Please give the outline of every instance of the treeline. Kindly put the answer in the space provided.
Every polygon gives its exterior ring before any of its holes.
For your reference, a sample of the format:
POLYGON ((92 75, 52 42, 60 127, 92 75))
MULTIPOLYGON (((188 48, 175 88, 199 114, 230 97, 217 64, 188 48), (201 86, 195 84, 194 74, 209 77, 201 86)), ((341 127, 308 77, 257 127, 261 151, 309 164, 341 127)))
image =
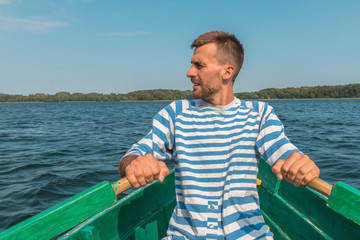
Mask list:
POLYGON ((188 99, 192 99, 192 91, 188 90, 189 91, 171 90, 156 89, 154 90, 142 90, 130 92, 126 94, 117 94, 113 93, 109 94, 91 93, 86 94, 80 93, 75 93, 71 94, 68 92, 59 92, 53 95, 41 93, 33 94, 26 96, 22 95, 18 95, 0 94, 0 102, 73 102, 94 101, 98 102, 111 101, 158 101, 167 100, 188 99))
MULTIPOLYGON (((43 93, 31 94, 27 96, 19 95, 0 94, 0 102, 63 102, 100 101, 158 101, 165 100, 188 99, 193 99, 192 91, 188 90, 187 91, 173 90, 156 89, 154 90, 143 90, 130 92, 126 94, 117 94, 113 93, 109 94, 89 93, 87 94, 79 93, 59 92, 53 95, 45 94, 43 93)), ((244 92, 234 94, 241 99, 300 99, 323 98, 360 98, 360 84, 349 84, 347 85, 325 86, 290 88, 285 88, 281 89, 273 88, 264 89, 256 92, 244 92)))
POLYGON ((285 88, 281 89, 273 88, 264 89, 256 92, 249 92, 237 93, 235 94, 238 98, 243 99, 301 99, 324 98, 360 98, 360 84, 347 84, 349 85, 326 86, 304 87, 292 88, 285 88))

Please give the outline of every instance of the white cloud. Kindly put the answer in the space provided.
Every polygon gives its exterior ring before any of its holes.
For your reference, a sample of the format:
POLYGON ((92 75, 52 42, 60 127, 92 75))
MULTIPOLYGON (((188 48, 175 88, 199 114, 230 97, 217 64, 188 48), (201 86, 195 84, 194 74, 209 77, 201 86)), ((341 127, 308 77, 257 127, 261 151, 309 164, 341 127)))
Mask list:
POLYGON ((0 4, 10 4, 12 1, 13 0, 0 0, 0 4))
POLYGON ((142 31, 134 31, 132 32, 110 32, 109 34, 113 36, 141 36, 148 35, 152 34, 150 32, 142 31))
MULTIPOLYGON (((49 30, 54 28, 63 27, 67 25, 67 23, 62 21, 44 20, 40 20, 21 18, 4 17, 0 16, 0 28, 10 30, 19 30, 17 29, 33 32, 41 32, 49 30)), ((5 0, 0 0, 0 1, 4 1, 5 0)))

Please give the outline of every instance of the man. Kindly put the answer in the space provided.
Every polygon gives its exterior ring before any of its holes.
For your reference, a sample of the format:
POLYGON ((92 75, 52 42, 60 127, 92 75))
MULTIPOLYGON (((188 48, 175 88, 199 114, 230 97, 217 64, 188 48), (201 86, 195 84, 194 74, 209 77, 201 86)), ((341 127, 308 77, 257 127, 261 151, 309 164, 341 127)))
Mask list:
POLYGON ((319 169, 309 157, 301 153, 284 135, 283 126, 268 104, 255 101, 243 101, 234 97, 233 84, 242 66, 244 55, 242 45, 234 35, 224 32, 212 31, 199 36, 190 47, 195 48, 191 61, 191 66, 187 74, 193 84, 193 94, 197 101, 182 100, 173 102, 162 110, 154 117, 152 129, 145 138, 134 144, 120 162, 119 169, 122 176, 126 176, 134 187, 144 186, 156 180, 162 181, 169 171, 163 161, 175 156, 175 179, 177 204, 169 224, 167 239, 271 239, 272 235, 259 210, 259 200, 256 188, 256 180, 258 169, 258 159, 261 155, 272 167, 273 171, 280 180, 284 178, 297 186, 303 186, 319 175, 319 169))

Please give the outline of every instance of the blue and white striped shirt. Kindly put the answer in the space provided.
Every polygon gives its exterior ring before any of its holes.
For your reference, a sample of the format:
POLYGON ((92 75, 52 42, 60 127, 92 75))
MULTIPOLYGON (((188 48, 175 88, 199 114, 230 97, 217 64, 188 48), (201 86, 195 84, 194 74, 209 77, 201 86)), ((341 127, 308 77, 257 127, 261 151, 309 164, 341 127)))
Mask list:
POLYGON ((270 106, 266 103, 254 101, 242 101, 236 98, 231 103, 225 106, 214 106, 202 100, 191 101, 187 100, 180 100, 173 102, 162 110, 154 117, 152 129, 142 140, 132 146, 126 155, 132 154, 143 155, 151 153, 159 160, 166 160, 175 155, 175 178, 177 203, 169 224, 167 239, 239 239, 272 238, 272 234, 267 226, 259 209, 259 199, 256 187, 256 179, 258 171, 258 159, 261 155, 271 166, 279 159, 285 159, 292 153, 299 150, 285 136, 282 123, 277 117, 270 106))

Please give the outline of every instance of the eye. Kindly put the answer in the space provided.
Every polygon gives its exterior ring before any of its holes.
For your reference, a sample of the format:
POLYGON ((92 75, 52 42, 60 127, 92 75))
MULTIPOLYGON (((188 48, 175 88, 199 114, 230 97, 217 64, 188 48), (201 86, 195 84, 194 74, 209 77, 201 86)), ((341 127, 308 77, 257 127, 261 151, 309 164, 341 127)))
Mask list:
POLYGON ((203 68, 205 66, 199 62, 195 62, 193 63, 196 68, 199 69, 203 68))

